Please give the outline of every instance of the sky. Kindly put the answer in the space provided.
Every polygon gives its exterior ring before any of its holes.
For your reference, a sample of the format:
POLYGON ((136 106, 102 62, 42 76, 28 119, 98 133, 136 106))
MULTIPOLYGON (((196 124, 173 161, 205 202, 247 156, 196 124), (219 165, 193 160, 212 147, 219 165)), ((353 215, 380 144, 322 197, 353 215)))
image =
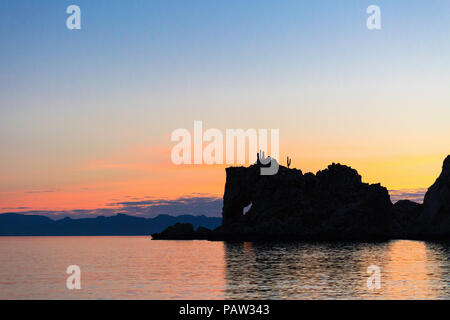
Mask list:
POLYGON ((147 204, 152 210, 133 207, 133 214, 151 216, 159 212, 155 205, 170 213, 173 205, 185 204, 190 213, 203 200, 206 207, 215 202, 212 215, 220 215, 220 206, 215 201, 223 196, 225 177, 224 165, 173 165, 170 156, 174 143, 169 138, 176 128, 193 129, 194 120, 201 120, 205 128, 231 129, 276 128, 280 130, 280 159, 292 158, 292 167, 316 173, 332 162, 344 163, 358 170, 365 182, 383 184, 397 196, 411 194, 416 200, 434 182, 449 151, 450 85, 450 1, 399 1, 357 0, 278 1, 134 0, 58 1, 2 0, 0 7, 0 212, 47 212, 73 215, 123 210, 127 201, 155 201, 147 204), (81 30, 66 29, 66 8, 73 3, 81 8, 81 30), (366 29, 367 7, 374 4, 381 8, 381 30, 366 29))

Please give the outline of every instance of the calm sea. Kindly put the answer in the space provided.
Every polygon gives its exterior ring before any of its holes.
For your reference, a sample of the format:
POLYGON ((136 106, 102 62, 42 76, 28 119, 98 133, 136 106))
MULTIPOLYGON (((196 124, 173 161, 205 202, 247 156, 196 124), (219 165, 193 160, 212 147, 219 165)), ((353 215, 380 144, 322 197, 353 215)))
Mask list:
POLYGON ((1 237, 0 242, 0 299, 319 299, 450 299, 450 243, 414 241, 394 241, 379 243, 235 243, 198 241, 152 241, 147 237, 1 237), (81 290, 67 290, 66 285, 66 268, 70 265, 78 265, 81 269, 81 290), (381 288, 370 291, 367 287, 367 268, 373 264, 381 268, 381 288))

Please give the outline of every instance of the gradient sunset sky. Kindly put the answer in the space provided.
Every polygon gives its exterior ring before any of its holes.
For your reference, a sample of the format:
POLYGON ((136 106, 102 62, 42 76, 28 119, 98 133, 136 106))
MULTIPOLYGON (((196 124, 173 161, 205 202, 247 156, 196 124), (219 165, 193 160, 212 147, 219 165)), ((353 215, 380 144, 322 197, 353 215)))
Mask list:
POLYGON ((286 154, 292 158, 292 166, 315 173, 334 161, 344 163, 358 170, 365 182, 380 183, 391 190, 428 188, 439 175, 444 157, 450 153, 450 0, 424 1, 333 0, 323 1, 220 1, 194 0, 46 1, 3 0, 0 6, 0 212, 110 208, 126 200, 152 200, 223 196, 225 177, 224 166, 175 166, 170 159, 172 131, 178 128, 193 130, 193 120, 202 120, 205 129, 280 128, 280 163, 284 165, 286 154), (371 31, 366 28, 366 8, 373 3, 381 7, 382 30, 371 31), (72 4, 80 5, 82 17, 81 30, 68 30, 66 8, 72 4))

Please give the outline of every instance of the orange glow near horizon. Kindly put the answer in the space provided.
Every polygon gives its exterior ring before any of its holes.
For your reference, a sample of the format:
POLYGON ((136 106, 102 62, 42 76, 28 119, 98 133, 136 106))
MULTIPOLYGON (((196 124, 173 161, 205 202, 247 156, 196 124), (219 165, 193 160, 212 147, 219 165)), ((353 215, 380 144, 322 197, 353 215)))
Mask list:
MULTIPOLYGON (((108 160, 95 160, 82 167, 72 171, 72 181, 55 184, 49 184, 43 187, 1 191, 0 196, 0 212, 17 212, 35 210, 62 210, 111 208, 111 204, 131 199, 138 200, 151 197, 157 199, 174 199, 191 194, 205 194, 222 197, 224 189, 226 165, 173 165, 169 159, 170 149, 159 148, 157 156, 148 161, 150 151, 155 155, 154 150, 135 150, 118 158, 113 156, 108 160)), ((280 158, 285 159, 288 154, 292 159, 291 168, 298 168, 305 172, 315 172, 323 169, 332 162, 339 162, 357 169, 362 176, 364 182, 381 184, 392 190, 423 188, 428 188, 439 175, 444 155, 384 157, 367 159, 342 157, 333 161, 327 161, 327 157, 316 153, 311 153, 306 156, 293 157, 292 154, 302 154, 294 149, 281 153, 280 158)), ((280 161, 281 165, 285 165, 284 161, 280 161)))

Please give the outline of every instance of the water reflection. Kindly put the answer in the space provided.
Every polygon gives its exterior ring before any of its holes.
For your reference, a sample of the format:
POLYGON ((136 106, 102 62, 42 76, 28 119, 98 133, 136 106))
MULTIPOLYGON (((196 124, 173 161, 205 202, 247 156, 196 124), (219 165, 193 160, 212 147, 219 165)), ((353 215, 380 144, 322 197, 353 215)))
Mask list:
POLYGON ((0 237, 0 299, 221 299, 225 298, 238 299, 450 299, 450 242, 395 241, 376 243, 231 243, 200 241, 154 241, 144 237, 0 237), (82 290, 66 290, 66 267, 72 264, 80 265, 82 272, 82 290), (372 292, 367 289, 367 268, 370 264, 381 267, 381 288, 372 292))
POLYGON ((225 243, 226 287, 225 297, 236 299, 358 299, 362 298, 377 299, 421 299, 450 298, 450 289, 448 285, 450 249, 448 243, 436 243, 416 241, 393 241, 380 243, 225 243), (367 289, 366 281, 369 275, 366 268, 372 264, 381 267, 381 289, 371 291, 367 289))

